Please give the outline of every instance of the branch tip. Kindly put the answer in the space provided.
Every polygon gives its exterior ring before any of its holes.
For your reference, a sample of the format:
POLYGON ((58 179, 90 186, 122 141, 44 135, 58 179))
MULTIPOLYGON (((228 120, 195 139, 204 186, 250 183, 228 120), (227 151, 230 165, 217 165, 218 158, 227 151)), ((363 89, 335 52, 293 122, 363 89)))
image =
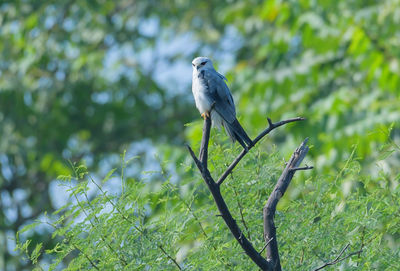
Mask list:
MULTIPOLYGON (((248 147, 248 150, 244 149, 242 151, 226 170, 220 177, 217 181, 217 185, 220 186, 228 176, 230 172, 234 169, 241 159, 247 154, 249 150, 255 146, 262 138, 268 134, 273 130, 283 125, 293 122, 301 120, 303 120, 306 118, 299 117, 288 119, 274 123, 272 122, 271 118, 267 117, 267 118, 269 125, 266 129, 259 134, 253 141, 252 139, 252 145, 248 147)), ((306 138, 303 142, 303 144, 307 144, 308 138, 306 138)), ((303 145, 302 145, 297 149, 301 149, 303 145)))
POLYGON ((192 157, 195 161, 198 160, 194 153, 194 152, 190 146, 191 145, 186 144, 186 146, 188 150, 192 157))
POLYGON ((272 120, 268 117, 267 119, 268 121, 269 126, 273 126, 272 120))
POLYGON ((303 167, 297 167, 289 169, 291 172, 299 171, 304 170, 310 170, 314 168, 313 166, 307 166, 307 165, 303 167))
POLYGON ((191 147, 187 144, 186 145, 186 146, 191 156, 194 161, 200 172, 203 172, 203 165, 200 161, 196 156, 194 153, 194 152, 191 147))
POLYGON ((308 142, 309 141, 309 137, 306 137, 300 146, 299 149, 304 147, 308 142))
MULTIPOLYGON (((306 138, 295 150, 286 165, 274 188, 269 197, 268 200, 263 209, 264 235, 272 238, 266 243, 272 242, 267 250, 266 254, 266 258, 272 262, 273 266, 275 266, 274 270, 281 270, 280 258, 279 257, 278 244, 276 240, 276 228, 274 221, 274 216, 276 211, 276 207, 279 201, 286 191, 291 181, 294 176, 295 171, 302 169, 309 168, 308 166, 302 168, 298 167, 304 158, 308 151, 308 148, 306 144, 309 138, 306 138)), ((279 125, 275 124, 275 126, 279 126, 292 121, 298 120, 298 118, 279 122, 279 125)))

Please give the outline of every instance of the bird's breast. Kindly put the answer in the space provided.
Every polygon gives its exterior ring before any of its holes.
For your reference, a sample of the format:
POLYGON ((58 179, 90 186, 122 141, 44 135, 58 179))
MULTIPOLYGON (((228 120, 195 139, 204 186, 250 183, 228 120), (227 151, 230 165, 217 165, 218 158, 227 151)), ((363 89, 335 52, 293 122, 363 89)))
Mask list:
POLYGON ((200 112, 200 113, 209 112, 211 108, 212 100, 208 92, 208 90, 207 86, 204 82, 204 81, 197 77, 193 76, 192 89, 196 105, 196 106, 200 112))

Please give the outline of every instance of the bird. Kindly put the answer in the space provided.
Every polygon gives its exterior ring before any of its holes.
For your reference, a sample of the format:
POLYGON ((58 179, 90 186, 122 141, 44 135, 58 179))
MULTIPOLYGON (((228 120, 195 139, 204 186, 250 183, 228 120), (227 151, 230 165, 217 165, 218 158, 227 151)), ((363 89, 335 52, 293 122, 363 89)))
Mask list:
POLYGON ((227 79, 221 74, 214 69, 212 61, 206 57, 196 57, 192 62, 192 67, 193 71, 192 78, 192 90, 196 106, 203 118, 211 118, 213 126, 218 127, 223 126, 232 141, 233 142, 238 141, 242 146, 246 150, 253 145, 253 142, 247 134, 237 119, 235 106, 233 98, 229 88, 226 83, 227 79))

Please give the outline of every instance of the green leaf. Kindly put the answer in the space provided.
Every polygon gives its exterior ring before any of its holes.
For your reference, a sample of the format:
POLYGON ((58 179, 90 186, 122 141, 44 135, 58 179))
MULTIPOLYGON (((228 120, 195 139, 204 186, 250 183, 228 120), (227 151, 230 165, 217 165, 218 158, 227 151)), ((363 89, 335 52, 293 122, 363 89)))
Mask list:
POLYGON ((102 183, 104 183, 108 181, 111 176, 117 169, 115 168, 111 170, 110 170, 104 178, 103 177, 102 183))
POLYGON ((37 227, 39 225, 43 223, 41 222, 36 222, 29 224, 25 226, 19 231, 17 232, 20 234, 21 234, 30 230, 37 227))

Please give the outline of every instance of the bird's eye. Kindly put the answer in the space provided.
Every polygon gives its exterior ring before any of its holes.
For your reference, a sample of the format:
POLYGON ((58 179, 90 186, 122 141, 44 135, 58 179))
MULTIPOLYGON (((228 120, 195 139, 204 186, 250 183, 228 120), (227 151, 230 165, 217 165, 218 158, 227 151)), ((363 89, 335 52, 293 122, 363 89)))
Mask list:
POLYGON ((201 64, 203 67, 206 63, 206 60, 205 62, 202 62, 201 64))

